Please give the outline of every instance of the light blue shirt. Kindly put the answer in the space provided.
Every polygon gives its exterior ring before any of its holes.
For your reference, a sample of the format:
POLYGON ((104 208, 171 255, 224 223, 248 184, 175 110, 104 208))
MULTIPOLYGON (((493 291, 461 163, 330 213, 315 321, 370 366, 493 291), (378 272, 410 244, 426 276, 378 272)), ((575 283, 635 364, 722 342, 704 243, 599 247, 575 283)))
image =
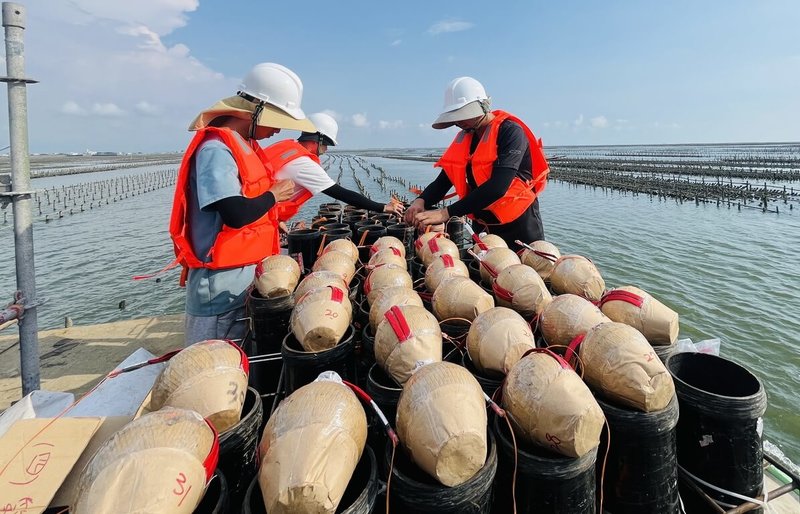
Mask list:
MULTIPOLYGON (((210 260, 207 255, 223 225, 221 217, 215 209, 203 210, 220 199, 242 195, 237 165, 229 149, 218 138, 211 136, 198 147, 193 159, 189 182, 190 188, 188 203, 189 235, 192 246, 199 259, 206 261, 210 260)), ((244 305, 247 289, 254 279, 255 265, 217 271, 204 268, 189 269, 186 286, 186 313, 196 316, 215 316, 235 309, 244 305)))

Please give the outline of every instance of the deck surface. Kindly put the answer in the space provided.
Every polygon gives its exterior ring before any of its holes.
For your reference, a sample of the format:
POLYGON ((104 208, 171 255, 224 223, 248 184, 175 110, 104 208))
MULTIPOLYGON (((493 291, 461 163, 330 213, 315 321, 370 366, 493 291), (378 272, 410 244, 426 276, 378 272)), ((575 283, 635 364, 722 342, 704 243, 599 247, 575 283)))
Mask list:
MULTIPOLYGON (((136 350, 141 347, 156 355, 181 347, 183 343, 183 314, 122 321, 104 324, 90 325, 43 331, 39 333, 39 342, 41 362, 41 388, 45 390, 71 392, 78 396, 90 389, 103 376, 136 350)), ((0 332, 0 412, 21 398, 19 345, 17 328, 12 326, 0 332)))

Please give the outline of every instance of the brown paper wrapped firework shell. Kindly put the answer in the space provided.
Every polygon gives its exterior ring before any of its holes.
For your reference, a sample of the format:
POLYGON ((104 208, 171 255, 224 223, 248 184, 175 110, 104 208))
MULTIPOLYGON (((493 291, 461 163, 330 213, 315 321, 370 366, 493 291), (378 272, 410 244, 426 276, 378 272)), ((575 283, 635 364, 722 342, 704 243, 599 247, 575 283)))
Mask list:
POLYGON ((379 324, 384 318, 385 312, 394 306, 414 305, 420 307, 424 306, 421 298, 417 292, 404 286, 394 286, 381 289, 376 296, 369 310, 369 321, 374 333, 379 324))
POLYGON ((407 270, 407 262, 402 253, 395 248, 385 248, 373 253, 368 262, 369 266, 374 267, 391 264, 407 270))
POLYGON ((503 307, 496 307, 478 315, 470 328, 466 340, 469 356, 478 371, 493 377, 501 377, 507 374, 525 352, 535 347, 533 334, 529 325, 516 311, 503 307))
POLYGON ((446 486, 457 486, 472 478, 485 463, 487 452, 487 417, 483 393, 477 380, 463 367, 447 362, 440 362, 422 366, 406 383, 399 399, 397 411, 397 433, 413 461, 423 470, 446 486))
POLYGON ((317 352, 332 348, 338 344, 346 331, 352 319, 352 306, 346 291, 337 287, 329 286, 308 292, 302 297, 298 299, 291 315, 290 321, 293 333, 303 349, 309 352, 317 352))
POLYGON ((591 301, 599 301, 605 289, 605 282, 596 266, 588 258, 577 255, 566 255, 558 259, 550 276, 550 282, 554 292, 558 294, 574 294, 585 298, 591 301))
POLYGON ((670 345, 676 343, 679 332, 679 317, 677 313, 646 292, 634 286, 624 286, 610 291, 601 299, 601 309, 606 316, 615 321, 627 324, 641 332, 652 345, 670 345))
MULTIPOLYGON (((611 322, 597 325, 589 330, 578 346, 578 354, 584 370, 583 378, 586 383, 612 402, 646 412, 650 412, 664 409, 673 397, 675 390, 671 376, 653 350, 652 346, 637 329, 622 323, 611 322)), ((568 350, 564 357, 568 360, 572 356, 572 350, 568 350)))
POLYGON ((347 287, 341 275, 333 271, 319 270, 309 274, 301 280, 294 293, 296 298, 299 299, 308 292, 312 290, 329 286, 335 286, 346 291, 347 287))
POLYGON ((193 410, 212 422, 217 431, 221 433, 236 424, 240 418, 248 382, 248 360, 239 347, 233 342, 224 340, 209 340, 196 343, 180 351, 171 358, 154 383, 151 394, 150 411, 156 411, 164 407, 172 407, 193 410))
POLYGON ((514 251, 508 248, 497 247, 489 250, 482 257, 480 271, 482 282, 488 286, 492 284, 494 277, 506 268, 510 266, 521 264, 519 257, 514 251), (495 275, 490 271, 493 270, 495 275))
MULTIPOLYGON (((508 244, 500 237, 496 235, 492 234, 484 234, 480 236, 481 242, 487 247, 487 251, 493 248, 508 248, 508 244)), ((477 254, 483 251, 479 244, 477 243, 472 246, 472 251, 477 254)))
POLYGON ((267 257, 256 266, 254 283, 260 295, 265 298, 271 298, 285 296, 293 292, 298 283, 301 272, 299 265, 293 258, 286 255, 275 255, 267 257))
POLYGON ((430 265, 437 256, 446 254, 454 257, 455 258, 460 258, 460 251, 457 245, 449 239, 445 238, 432 238, 425 243, 419 251, 420 259, 423 263, 426 266, 430 265))
POLYGON ((434 292, 441 282, 449 278, 457 276, 469 278, 469 271, 466 265, 459 258, 446 254, 436 257, 426 269, 425 276, 425 283, 426 287, 429 292, 434 292))
POLYGON ((282 402, 266 424, 259 448, 261 463, 258 478, 267 513, 321 513, 332 514, 336 511, 365 446, 367 426, 366 416, 360 402, 347 386, 331 381, 316 381, 297 390, 282 402))
POLYGON ((416 239, 414 244, 416 256, 422 260, 422 252, 423 248, 427 246, 430 240, 436 238, 446 238, 446 235, 440 231, 432 230, 421 235, 416 239))
POLYGON ((124 426, 101 446, 81 473, 74 500, 69 510, 72 514, 124 514, 128 513, 185 514, 192 513, 201 500, 208 480, 216 467, 218 448, 217 436, 209 423, 194 411, 169 407, 145 415, 124 426))
POLYGON ((367 297, 368 303, 371 305, 379 291, 384 288, 398 286, 405 287, 409 289, 413 289, 413 281, 409 273, 402 267, 391 265, 377 267, 370 271, 365 280, 363 288, 364 293, 367 297))
POLYGON ((376 362, 400 384, 405 383, 420 362, 438 362, 442 360, 442 335, 438 320, 423 307, 413 305, 393 306, 386 311, 376 330, 374 348, 376 362))
POLYGON ((552 301, 552 297, 544 282, 536 271, 523 264, 508 266, 495 279, 492 287, 494 292, 497 305, 512 308, 526 318, 530 318, 541 313, 548 304, 552 301))
POLYGON ((611 321, 594 304, 579 296, 568 294, 555 296, 550 304, 542 311, 539 321, 539 326, 545 340, 551 345, 567 345, 577 336, 586 334, 591 328, 600 323, 606 323, 611 321))
POLYGON ((539 240, 528 245, 535 250, 534 252, 527 248, 522 249, 521 258, 522 263, 536 270, 543 280, 548 281, 556 262, 561 256, 559 249, 550 242, 539 240))
POLYGON ((589 389, 574 370, 559 357, 552 354, 535 352, 523 357, 507 374, 503 387, 503 406, 510 413, 515 432, 525 440, 569 457, 581 457, 598 446, 604 422, 604 415, 589 389))
POLYGON ((441 321, 452 318, 462 318, 471 321, 479 314, 494 307, 494 298, 469 278, 459 277, 452 277, 440 283, 432 297, 432 307, 435 315, 441 321))
POLYGON ((370 249, 370 255, 373 255, 379 251, 393 248, 399 251, 401 256, 405 259, 406 253, 405 246, 401 240, 393 236, 382 236, 375 241, 370 249))
POLYGON ((323 254, 332 251, 336 251, 344 253, 350 257, 353 264, 357 263, 359 259, 359 254, 357 246, 351 241, 347 239, 339 239, 331 242, 326 245, 323 250, 323 254))
MULTIPOLYGON (((337 251, 326 251, 316 260, 312 268, 313 271, 319 271, 323 270, 332 271, 340 275, 348 286, 356 272, 354 261, 351 256, 345 253, 337 251)), ((341 241, 340 239, 333 242, 341 241)))

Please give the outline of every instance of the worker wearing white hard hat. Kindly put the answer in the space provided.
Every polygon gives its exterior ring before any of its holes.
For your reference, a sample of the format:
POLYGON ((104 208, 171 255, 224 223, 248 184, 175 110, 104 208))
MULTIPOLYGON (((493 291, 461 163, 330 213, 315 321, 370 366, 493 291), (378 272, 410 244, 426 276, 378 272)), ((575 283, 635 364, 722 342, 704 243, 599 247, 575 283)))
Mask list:
POLYGON ((237 94, 223 99, 201 112, 191 123, 188 129, 196 134, 186 151, 179 171, 169 232, 175 245, 176 261, 184 267, 182 279, 187 288, 185 337, 187 345, 205 339, 239 339, 245 335, 244 308, 246 291, 252 282, 256 263, 279 251, 277 221, 266 215, 278 202, 290 199, 295 187, 291 181, 277 179, 261 160, 257 141, 273 136, 283 129, 311 132, 317 130, 301 108, 303 84, 293 71, 277 63, 262 63, 253 67, 244 78, 237 94))
POLYGON ((487 231, 502 237, 511 249, 520 249, 515 240, 530 242, 545 238, 540 215, 538 197, 545 187, 549 168, 542 149, 542 143, 520 119, 503 110, 490 110, 491 100, 482 84, 472 77, 458 77, 450 82, 445 90, 444 108, 432 125, 434 129, 444 129, 454 125, 460 129, 452 143, 434 166, 442 169, 440 174, 406 210, 406 222, 422 227, 444 223, 454 216, 469 216, 476 232, 487 231), (459 200, 447 207, 435 208, 452 187, 459 200))
MULTIPOLYGON (((276 178, 290 180, 296 185, 291 199, 279 203, 276 209, 276 216, 283 223, 295 216, 304 203, 314 196, 324 194, 334 199, 359 208, 374 211, 402 215, 405 207, 398 201, 391 199, 385 204, 374 201, 357 192, 345 188, 333 181, 322 166, 319 157, 327 151, 328 147, 337 145, 338 131, 338 124, 334 118, 325 112, 310 114, 309 119, 314 123, 316 130, 303 132, 297 140, 288 140, 277 142, 262 150, 262 160, 268 163, 276 172, 276 178)), ((285 223, 280 227, 286 231, 285 223)))

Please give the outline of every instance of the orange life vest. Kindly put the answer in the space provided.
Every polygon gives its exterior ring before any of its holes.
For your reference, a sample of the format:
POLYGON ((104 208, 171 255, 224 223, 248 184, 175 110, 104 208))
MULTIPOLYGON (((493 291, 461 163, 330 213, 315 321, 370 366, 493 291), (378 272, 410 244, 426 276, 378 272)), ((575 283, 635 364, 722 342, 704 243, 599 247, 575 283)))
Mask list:
POLYGON ((277 231, 277 222, 272 209, 259 219, 241 228, 234 228, 224 225, 215 240, 207 256, 211 258, 207 263, 192 248, 188 231, 188 196, 190 192, 189 180, 192 169, 192 160, 199 145, 212 135, 218 137, 229 149, 237 165, 241 184, 242 195, 247 198, 255 198, 267 192, 274 183, 273 171, 260 160, 255 147, 259 146, 254 142, 249 142, 236 132, 227 128, 207 127, 197 131, 185 152, 178 174, 170 223, 170 234, 173 240, 176 262, 187 268, 199 268, 218 269, 235 268, 257 263, 269 256, 279 253, 279 239, 277 231))
MULTIPOLYGON (((274 170, 276 174, 288 163, 298 158, 305 156, 310 158, 318 164, 320 164, 320 160, 318 156, 312 153, 295 140, 283 140, 275 143, 265 148, 256 150, 265 166, 270 167, 274 170)), ((304 188, 299 188, 289 200, 277 203, 273 208, 275 215, 279 221, 286 221, 293 217, 299 211, 303 204, 313 196, 311 192, 304 188)))
POLYGON ((515 220, 525 212, 545 188, 549 169, 542 147, 542 143, 522 121, 505 111, 495 110, 493 120, 485 130, 474 152, 470 154, 471 143, 474 134, 463 131, 459 132, 451 144, 434 166, 442 168, 453 185, 459 198, 463 198, 470 192, 466 174, 467 163, 471 163, 472 171, 476 184, 479 186, 488 180, 491 175, 494 164, 497 159, 497 139, 500 126, 504 120, 511 120, 522 127, 528 140, 532 163, 532 180, 525 181, 515 176, 505 195, 485 209, 490 212, 503 224, 515 220))

